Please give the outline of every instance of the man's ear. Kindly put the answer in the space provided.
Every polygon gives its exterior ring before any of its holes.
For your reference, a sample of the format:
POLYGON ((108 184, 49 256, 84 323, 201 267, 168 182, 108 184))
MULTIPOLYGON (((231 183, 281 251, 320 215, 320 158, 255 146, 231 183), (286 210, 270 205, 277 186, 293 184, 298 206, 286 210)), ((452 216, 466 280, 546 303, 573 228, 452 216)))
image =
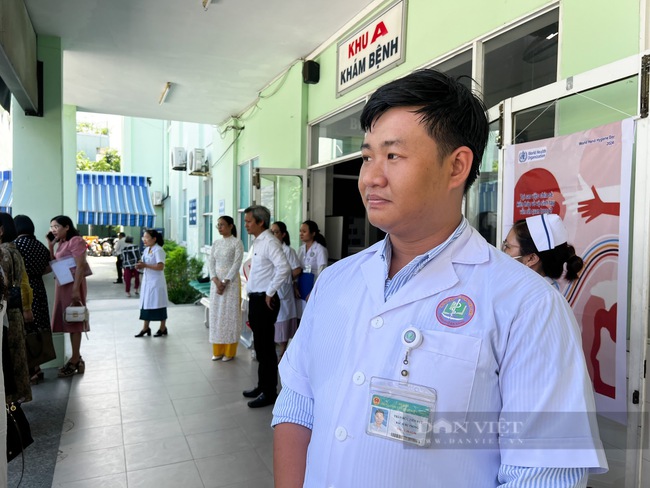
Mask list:
POLYGON ((474 157, 473 152, 466 146, 461 146, 456 149, 448 156, 451 160, 450 186, 453 188, 461 188, 464 192, 465 183, 472 169, 472 165, 474 157))

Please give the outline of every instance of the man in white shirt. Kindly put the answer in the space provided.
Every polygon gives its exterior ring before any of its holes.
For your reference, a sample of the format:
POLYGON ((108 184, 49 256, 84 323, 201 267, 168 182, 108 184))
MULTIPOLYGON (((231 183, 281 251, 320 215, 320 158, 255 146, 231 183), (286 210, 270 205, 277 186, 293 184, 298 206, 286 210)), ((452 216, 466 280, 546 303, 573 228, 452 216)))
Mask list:
POLYGON ((274 475, 276 488, 319 487, 430 487, 550 488, 586 486, 588 472, 603 473, 607 465, 598 435, 593 394, 583 355, 579 330, 566 299, 535 273, 487 243, 461 214, 464 194, 478 176, 488 136, 488 124, 483 103, 461 82, 434 70, 419 70, 379 88, 370 98, 361 115, 361 126, 365 133, 358 185, 370 222, 387 233, 386 239, 325 269, 313 289, 299 329, 279 365, 283 388, 274 409, 274 475), (378 408, 385 410, 386 436, 378 435, 367 419, 378 408))
POLYGON ((258 364, 258 383, 255 388, 242 392, 245 397, 255 399, 247 403, 250 408, 257 408, 274 404, 277 394, 277 358, 274 339, 275 325, 280 308, 280 301, 277 292, 291 273, 291 268, 282 249, 282 243, 270 232, 270 212, 266 207, 255 205, 246 209, 244 213, 245 226, 248 233, 255 237, 250 275, 246 285, 249 299, 249 323, 253 332, 253 342, 258 364))
POLYGON ((113 255, 117 257, 116 263, 117 279, 113 284, 119 284, 123 283, 123 278, 122 261, 123 263, 122 253, 126 245, 125 238, 126 240, 126 236, 124 232, 120 232, 118 235, 118 239, 114 246, 113 251, 113 255))

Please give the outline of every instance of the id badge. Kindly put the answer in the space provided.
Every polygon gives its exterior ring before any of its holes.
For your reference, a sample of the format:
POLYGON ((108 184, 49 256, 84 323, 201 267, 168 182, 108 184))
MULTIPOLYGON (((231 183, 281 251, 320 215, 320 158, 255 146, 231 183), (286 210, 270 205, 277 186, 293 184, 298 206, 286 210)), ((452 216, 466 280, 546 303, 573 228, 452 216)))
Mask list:
POLYGON ((437 399, 437 393, 433 388, 382 378, 372 377, 370 383, 370 394, 366 430, 367 434, 397 441, 419 447, 427 447, 431 445, 432 439, 432 427, 437 399))

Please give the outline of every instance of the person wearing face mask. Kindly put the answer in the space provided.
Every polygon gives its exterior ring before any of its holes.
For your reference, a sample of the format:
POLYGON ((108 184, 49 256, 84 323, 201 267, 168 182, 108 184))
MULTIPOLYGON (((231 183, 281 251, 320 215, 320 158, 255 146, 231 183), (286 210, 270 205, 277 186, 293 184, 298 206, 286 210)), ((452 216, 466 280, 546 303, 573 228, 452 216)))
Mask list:
POLYGON ((517 221, 512 227, 502 245, 502 249, 505 253, 518 260, 542 276, 552 285, 559 290, 558 280, 562 277, 569 282, 578 278, 578 274, 584 266, 583 260, 576 255, 574 247, 567 243, 567 231, 560 217, 554 214, 542 214, 517 221))

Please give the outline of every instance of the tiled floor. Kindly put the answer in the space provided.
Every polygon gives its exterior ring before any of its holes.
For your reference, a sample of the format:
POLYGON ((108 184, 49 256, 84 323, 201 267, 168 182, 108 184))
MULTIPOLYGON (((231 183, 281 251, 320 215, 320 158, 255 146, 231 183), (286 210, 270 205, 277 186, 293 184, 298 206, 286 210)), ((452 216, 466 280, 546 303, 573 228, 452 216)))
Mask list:
MULTIPOLYGON (((133 338, 141 327, 138 317, 139 300, 126 298, 122 286, 113 284, 115 270, 113 258, 90 258, 94 274, 89 279, 89 304, 92 330, 82 344, 82 353, 87 365, 86 374, 73 376, 54 477, 53 486, 64 488, 145 488, 272 487, 272 450, 271 407, 250 410, 240 392, 255 385, 257 364, 251 360, 250 351, 240 345, 236 360, 229 362, 212 362, 207 330, 203 324, 203 307, 191 305, 169 307, 169 336, 162 338, 133 338)), ((599 422, 610 465, 610 473, 591 478, 590 487, 622 487, 625 474, 625 428, 601 418, 599 422)))
POLYGON ((169 307, 169 336, 161 338, 133 338, 141 327, 138 317, 138 299, 125 297, 122 286, 114 284, 114 260, 110 258, 90 258, 94 273, 89 282, 89 304, 92 330, 82 344, 82 354, 86 363, 86 373, 73 378, 54 477, 53 486, 70 488, 93 487, 170 487, 197 488, 220 487, 236 488, 253 487, 259 488, 272 487, 272 449, 271 408, 249 409, 241 392, 255 385, 257 363, 251 361, 250 351, 240 346, 236 359, 230 362, 212 361, 207 329, 203 326, 203 307, 192 305, 169 307))

